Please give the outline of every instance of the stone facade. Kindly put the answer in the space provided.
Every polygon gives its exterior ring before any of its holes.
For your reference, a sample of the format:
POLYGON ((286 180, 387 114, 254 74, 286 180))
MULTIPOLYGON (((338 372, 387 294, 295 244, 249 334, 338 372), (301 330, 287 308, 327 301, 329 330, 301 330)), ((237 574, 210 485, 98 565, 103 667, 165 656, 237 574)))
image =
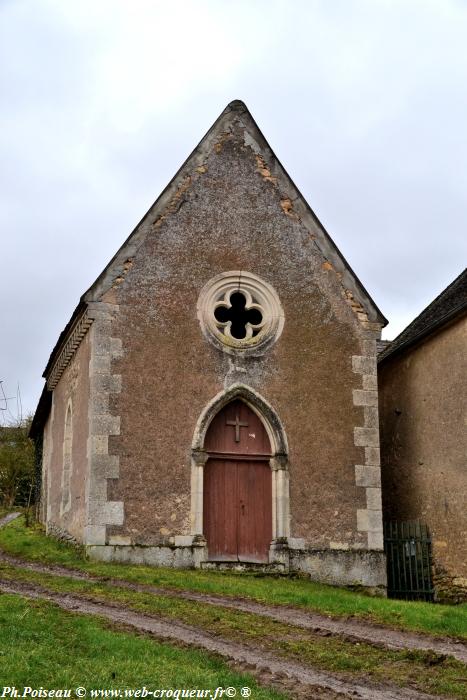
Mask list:
POLYGON ((419 519, 428 525, 432 537, 434 565, 434 579, 439 599, 467 600, 467 515, 466 502, 467 480, 466 462, 467 448, 465 399, 467 378, 467 319, 464 315, 406 350, 388 358, 379 365, 379 384, 382 452, 383 456, 382 471, 385 519, 402 521, 419 519))
POLYGON ((85 422, 79 408, 80 429, 74 427, 74 477, 82 478, 75 491, 87 506, 67 522, 56 515, 54 490, 45 491, 47 518, 85 544, 93 557, 185 567, 208 565, 209 554, 202 528, 203 436, 213 414, 235 395, 250 405, 261 416, 273 446, 273 535, 269 563, 283 570, 301 570, 327 582, 385 587, 385 571, 383 550, 376 366, 376 343, 385 320, 272 153, 244 105, 236 101, 227 108, 100 277, 82 299, 90 326, 73 355, 64 362, 61 342, 49 364, 50 377, 62 372, 53 389, 53 407, 45 425, 44 483, 61 468, 64 416, 73 367, 80 367, 80 395, 87 398, 85 422), (199 311, 200 294, 209 282, 225 272, 245 270, 276 294, 283 317, 267 321, 272 332, 264 344, 224 348, 207 337, 199 311))
POLYGON ((43 516, 52 531, 57 528, 82 543, 87 515, 86 489, 89 470, 87 450, 89 397, 89 363, 91 344, 89 335, 85 335, 64 370, 52 393, 52 403, 51 410, 44 428, 42 495, 43 499, 42 510, 43 516), (63 511, 63 495, 62 491, 63 479, 65 425, 67 409, 70 405, 72 413, 72 426, 70 484, 70 499, 69 508, 63 511))

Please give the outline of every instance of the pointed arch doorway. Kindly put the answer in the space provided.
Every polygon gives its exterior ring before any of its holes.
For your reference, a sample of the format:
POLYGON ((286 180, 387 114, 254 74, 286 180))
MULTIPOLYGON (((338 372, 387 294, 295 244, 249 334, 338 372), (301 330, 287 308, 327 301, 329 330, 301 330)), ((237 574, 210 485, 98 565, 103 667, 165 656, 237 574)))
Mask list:
POLYGON ((272 487, 272 474, 270 463, 272 452, 269 437, 259 416, 241 399, 235 399, 226 405, 214 416, 207 431, 204 446, 208 458, 204 468, 203 509, 203 527, 208 549, 208 560, 213 561, 234 561, 256 563, 268 563, 270 543, 273 537, 272 487))

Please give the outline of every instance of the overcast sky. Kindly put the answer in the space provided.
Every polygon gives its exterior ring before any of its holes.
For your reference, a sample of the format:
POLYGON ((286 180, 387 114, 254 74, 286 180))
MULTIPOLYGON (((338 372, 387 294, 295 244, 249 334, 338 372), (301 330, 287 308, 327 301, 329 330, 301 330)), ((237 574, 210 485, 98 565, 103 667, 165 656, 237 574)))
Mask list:
MULTIPOLYGON (((24 412, 34 409, 43 384, 42 373, 53 345, 78 301, 228 102, 234 99, 244 100, 275 152, 390 323, 384 337, 392 338, 465 268, 467 255, 467 2, 463 0, 125 0, 0 0, 1 168, 0 379, 8 396, 15 396, 19 382, 24 412)), ((16 400, 9 405, 15 415, 16 400)))

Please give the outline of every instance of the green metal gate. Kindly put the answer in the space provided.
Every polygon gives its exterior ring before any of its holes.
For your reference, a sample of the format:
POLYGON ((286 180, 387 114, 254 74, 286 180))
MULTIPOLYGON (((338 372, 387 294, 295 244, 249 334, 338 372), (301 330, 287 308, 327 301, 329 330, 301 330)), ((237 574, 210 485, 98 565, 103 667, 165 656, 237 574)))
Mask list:
POLYGON ((417 600, 434 601, 434 593, 431 572, 431 538, 427 526, 419 521, 408 521, 404 522, 384 522, 384 544, 387 561, 388 597, 409 600, 417 600))

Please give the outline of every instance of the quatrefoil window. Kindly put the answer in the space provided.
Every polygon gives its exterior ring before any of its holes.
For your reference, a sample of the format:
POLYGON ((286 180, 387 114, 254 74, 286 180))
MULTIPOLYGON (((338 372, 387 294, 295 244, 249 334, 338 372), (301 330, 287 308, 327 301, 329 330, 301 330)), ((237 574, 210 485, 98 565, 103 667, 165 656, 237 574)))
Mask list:
POLYGON ((263 318, 262 307, 258 304, 254 304, 250 294, 246 292, 235 291, 226 295, 226 299, 218 303, 214 310, 214 314, 218 327, 226 336, 230 336, 239 340, 255 337, 260 331, 263 325, 263 318))
POLYGON ((202 330, 207 339, 220 349, 230 354, 253 355, 262 354, 280 336, 284 323, 284 315, 277 294, 271 285, 253 273, 238 270, 219 274, 205 284, 198 297, 197 312, 202 330))

